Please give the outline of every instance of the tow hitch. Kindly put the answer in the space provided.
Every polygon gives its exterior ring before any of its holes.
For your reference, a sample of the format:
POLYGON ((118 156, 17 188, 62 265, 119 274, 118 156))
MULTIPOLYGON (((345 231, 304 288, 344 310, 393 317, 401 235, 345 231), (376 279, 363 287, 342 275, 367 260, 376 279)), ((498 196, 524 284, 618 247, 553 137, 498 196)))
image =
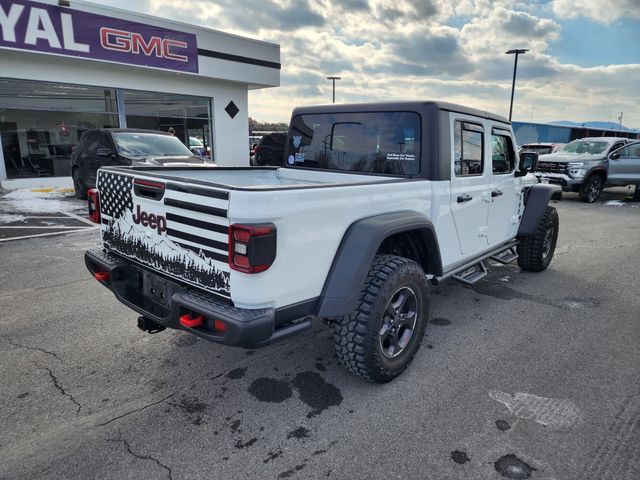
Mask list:
POLYGON ((139 316, 138 319, 138 325, 137 325, 139 329, 150 334, 158 333, 163 331, 167 328, 150 319, 143 316, 139 316))

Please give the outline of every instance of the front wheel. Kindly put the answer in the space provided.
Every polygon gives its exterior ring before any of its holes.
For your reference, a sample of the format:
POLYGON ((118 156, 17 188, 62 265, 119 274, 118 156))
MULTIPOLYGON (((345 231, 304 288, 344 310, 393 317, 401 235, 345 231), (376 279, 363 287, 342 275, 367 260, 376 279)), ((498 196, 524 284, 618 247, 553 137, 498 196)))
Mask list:
POLYGON ((550 264, 554 254, 557 242, 559 227, 559 220, 557 210, 553 207, 546 207, 545 213, 534 235, 520 238, 520 243, 517 247, 518 263, 522 270, 538 272, 546 269, 550 264))
POLYGON ((423 270, 418 264, 406 258, 390 255, 378 255, 374 259, 362 291, 357 309, 352 314, 336 319, 334 334, 335 349, 339 362, 352 372, 370 381, 381 383, 389 382, 401 374, 410 364, 419 348, 428 322, 428 299, 429 285, 423 270))
POLYGON ((604 182, 602 178, 598 175, 593 175, 587 179, 587 180, 581 187, 579 191, 579 196, 582 201, 587 203, 591 203, 595 202, 598 198, 604 187, 604 182))

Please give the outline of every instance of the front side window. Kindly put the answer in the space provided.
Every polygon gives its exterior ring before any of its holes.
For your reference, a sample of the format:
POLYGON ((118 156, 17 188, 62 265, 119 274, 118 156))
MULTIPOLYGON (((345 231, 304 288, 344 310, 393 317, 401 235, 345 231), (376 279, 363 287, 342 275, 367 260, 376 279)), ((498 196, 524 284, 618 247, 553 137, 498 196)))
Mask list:
POLYGON ((456 121, 454 129, 454 148, 455 156, 454 160, 455 176, 467 176, 482 175, 484 166, 484 158, 483 153, 484 147, 483 132, 483 128, 478 125, 466 122, 456 121))
POLYGON ((510 137, 497 133, 491 135, 492 145, 492 169, 494 174, 500 174, 509 173, 514 170, 515 162, 515 157, 511 143, 510 137))
POLYGON ((640 143, 636 144, 629 145, 617 151, 618 155, 623 158, 630 157, 640 157, 640 143))
POLYGON ((287 166, 358 172, 399 175, 417 175, 420 170, 420 149, 421 145, 420 124, 420 116, 413 112, 368 112, 364 113, 343 113, 309 114, 298 115, 293 118, 291 126, 291 136, 285 155, 287 166))
POLYGON ((125 156, 168 156, 183 155, 192 156, 191 151, 176 137, 169 135, 138 133, 117 133, 113 134, 119 153, 125 156))

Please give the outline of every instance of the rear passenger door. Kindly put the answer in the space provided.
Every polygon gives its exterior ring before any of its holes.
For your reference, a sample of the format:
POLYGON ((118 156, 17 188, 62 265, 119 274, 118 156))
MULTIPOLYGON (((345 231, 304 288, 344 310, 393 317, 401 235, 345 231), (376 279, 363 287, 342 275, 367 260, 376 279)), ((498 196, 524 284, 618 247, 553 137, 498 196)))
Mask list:
POLYGON ((487 232, 487 224, 489 205, 490 171, 487 171, 485 157, 485 130, 482 122, 473 117, 452 117, 451 121, 453 152, 451 178, 451 209, 459 240, 461 252, 464 257, 487 249, 488 245, 487 232))
POLYGON ((491 142, 490 147, 492 178, 492 187, 490 193, 491 198, 489 207, 488 232, 488 239, 491 246, 498 245, 510 239, 515 235, 518 222, 514 216, 517 210, 518 202, 514 178, 515 166, 515 153, 514 144, 509 130, 494 126, 491 131, 491 142))

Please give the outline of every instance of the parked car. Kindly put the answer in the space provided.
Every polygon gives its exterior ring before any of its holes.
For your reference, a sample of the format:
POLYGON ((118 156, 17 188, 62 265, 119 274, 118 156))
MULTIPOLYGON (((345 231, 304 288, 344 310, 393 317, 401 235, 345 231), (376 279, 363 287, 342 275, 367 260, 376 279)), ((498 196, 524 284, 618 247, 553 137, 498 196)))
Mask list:
POLYGON ((86 199, 88 190, 95 187, 98 168, 109 166, 195 166, 212 165, 200 157, 196 156, 176 137, 166 132, 148 130, 128 129, 95 129, 84 132, 72 156, 71 175, 73 180, 76 197, 86 199))
POLYGON ((253 165, 258 166, 283 166, 284 156, 287 137, 287 133, 271 133, 263 136, 259 143, 255 149, 255 155, 253 165))
POLYGON ((543 155, 553 153, 559 148, 565 144, 561 143, 549 143, 538 142, 534 143, 529 143, 522 145, 519 149, 519 153, 526 151, 536 152, 540 155, 543 155))
MULTIPOLYGON (((168 173, 159 168, 104 168, 99 171, 98 188, 90 192, 90 217, 101 226, 102 246, 85 252, 88 271, 123 303, 139 313, 138 328, 151 334, 173 327, 217 343, 250 348, 266 345, 310 329, 313 319, 327 319, 333 326, 337 359, 352 372, 374 382, 387 382, 402 374, 417 353, 429 321, 429 284, 452 279, 470 285, 487 276, 483 261, 488 259, 505 264, 516 261, 523 270, 541 272, 552 262, 559 229, 558 214, 548 201, 563 195, 559 186, 539 184, 534 176, 519 166, 511 124, 505 117, 441 101, 356 104, 296 108, 293 113, 283 167, 275 169, 226 168, 211 172, 197 167, 168 173)), ((103 321, 99 312, 93 311, 96 323, 103 321)))
POLYGON ((189 147, 192 153, 197 156, 204 158, 206 160, 211 160, 211 147, 207 145, 205 148, 204 142, 196 137, 189 136, 189 147))
POLYGON ((596 201, 604 187, 631 183, 629 175, 625 174, 627 183, 621 183, 619 163, 610 161, 609 156, 612 152, 629 143, 631 139, 616 137, 591 137, 573 141, 561 147, 554 153, 542 156, 539 160, 537 166, 536 176, 543 182, 559 185, 566 191, 578 192, 581 200, 588 203, 596 201), (609 172, 612 165, 614 172, 609 172))

